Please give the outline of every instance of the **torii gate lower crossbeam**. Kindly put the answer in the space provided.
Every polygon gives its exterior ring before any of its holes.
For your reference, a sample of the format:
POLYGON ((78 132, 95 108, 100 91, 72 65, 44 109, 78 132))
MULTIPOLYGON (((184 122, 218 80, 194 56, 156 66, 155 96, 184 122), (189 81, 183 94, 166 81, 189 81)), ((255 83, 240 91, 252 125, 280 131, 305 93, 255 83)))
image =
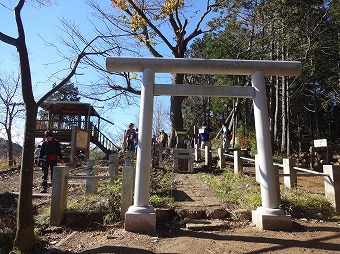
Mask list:
MULTIPOLYGON (((291 228, 291 217, 284 214, 283 210, 279 208, 280 203, 279 190, 276 185, 277 175, 274 170, 270 137, 267 103, 265 88, 265 75, 296 76, 300 74, 302 67, 300 62, 276 61, 235 60, 193 59, 140 58, 139 58, 107 57, 106 63, 107 70, 111 72, 130 71, 143 72, 143 79, 141 92, 139 138, 137 151, 136 174, 134 200, 134 204, 130 207, 125 215, 125 230, 135 232, 154 232, 156 228, 156 216, 155 209, 148 204, 150 179, 151 157, 152 124, 154 95, 158 93, 176 95, 190 94, 190 89, 186 86, 167 86, 165 90, 155 83, 155 72, 173 73, 247 75, 251 75, 252 88, 229 88, 228 94, 221 94, 221 97, 253 97, 258 158, 261 190, 262 206, 253 211, 252 218, 258 228, 272 230, 283 230, 291 228)), ((210 95, 209 91, 195 87, 191 95, 195 96, 210 95)), ((210 96, 217 96, 216 90, 212 91, 210 96)))

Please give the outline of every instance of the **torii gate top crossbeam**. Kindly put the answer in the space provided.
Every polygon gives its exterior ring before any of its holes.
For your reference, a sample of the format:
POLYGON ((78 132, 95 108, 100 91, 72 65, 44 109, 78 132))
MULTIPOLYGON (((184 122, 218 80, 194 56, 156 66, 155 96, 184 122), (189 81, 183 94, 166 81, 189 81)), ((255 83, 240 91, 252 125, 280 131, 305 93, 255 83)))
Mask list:
POLYGON ((106 69, 110 72, 143 72, 144 69, 149 68, 153 69, 157 73, 172 73, 195 74, 215 74, 238 75, 251 75, 257 71, 262 71, 267 76, 298 76, 302 70, 302 66, 301 62, 295 61, 280 61, 258 60, 242 60, 198 59, 174 58, 152 58, 130 57, 106 57, 106 69))

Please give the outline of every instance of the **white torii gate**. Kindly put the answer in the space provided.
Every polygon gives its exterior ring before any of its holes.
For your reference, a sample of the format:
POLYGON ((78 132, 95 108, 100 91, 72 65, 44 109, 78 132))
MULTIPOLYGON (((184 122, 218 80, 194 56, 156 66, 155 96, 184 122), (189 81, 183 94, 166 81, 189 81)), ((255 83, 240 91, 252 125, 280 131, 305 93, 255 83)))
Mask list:
POLYGON ((106 57, 106 69, 110 72, 142 72, 143 76, 141 92, 139 131, 137 154, 134 199, 134 203, 125 214, 125 230, 135 232, 154 232, 156 228, 156 216, 155 209, 149 205, 149 194, 151 159, 152 124, 154 97, 156 95, 189 96, 241 97, 253 99, 258 157, 259 175, 261 190, 262 206, 253 211, 252 216, 253 223, 260 229, 277 230, 291 229, 291 217, 285 214, 283 210, 279 208, 280 202, 279 191, 276 184, 276 175, 273 164, 265 84, 265 76, 297 76, 301 73, 302 67, 301 63, 296 61, 237 60, 199 59, 145 58, 106 57), (155 84, 155 73, 209 74, 246 75, 251 75, 252 87, 231 87, 199 86, 163 84, 155 84))

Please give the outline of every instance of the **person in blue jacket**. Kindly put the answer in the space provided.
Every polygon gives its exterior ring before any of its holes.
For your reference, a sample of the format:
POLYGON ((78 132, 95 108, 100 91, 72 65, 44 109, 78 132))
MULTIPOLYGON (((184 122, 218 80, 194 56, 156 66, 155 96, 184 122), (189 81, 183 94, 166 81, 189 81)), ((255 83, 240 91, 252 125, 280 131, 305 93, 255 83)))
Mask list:
POLYGON ((210 127, 208 126, 206 122, 202 125, 204 126, 200 129, 203 131, 200 131, 201 144, 201 148, 204 149, 206 145, 207 146, 209 146, 211 145, 210 136, 210 132, 211 134, 214 130, 210 127))

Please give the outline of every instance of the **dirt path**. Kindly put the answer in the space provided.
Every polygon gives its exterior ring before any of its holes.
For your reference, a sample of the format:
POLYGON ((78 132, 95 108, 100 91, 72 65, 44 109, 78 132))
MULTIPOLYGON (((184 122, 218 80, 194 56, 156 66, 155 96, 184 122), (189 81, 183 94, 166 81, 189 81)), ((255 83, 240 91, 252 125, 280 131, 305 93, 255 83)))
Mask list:
POLYGON ((215 196, 213 192, 209 187, 202 179, 199 174, 179 174, 181 173, 175 175, 175 188, 173 191, 173 195, 176 201, 176 210, 186 209, 187 210, 207 210, 209 211, 223 207, 220 199, 215 196))
MULTIPOLYGON (((99 227, 94 229, 81 230, 58 228, 47 228, 40 239, 46 242, 47 250, 39 253, 81 253, 85 254, 96 253, 209 253, 306 253, 339 253, 340 247, 340 222, 333 222, 300 220, 294 222, 294 228, 291 232, 261 231, 247 223, 235 226, 230 224, 228 229, 219 231, 194 231, 183 228, 159 228, 154 235, 145 235, 127 232, 120 226, 99 227)), ((221 204, 198 174, 176 174, 176 190, 173 195, 178 195, 175 209, 193 209, 202 210, 220 208, 221 204)), ((5 186, 7 190, 17 190, 19 174, 13 173, 1 176, 1 186, 5 186)), ((35 178, 36 183, 40 182, 40 174, 36 171, 35 178)), ((1 187, 0 194, 6 190, 1 187)))
MULTIPOLYGON (((173 253, 272 253, 339 253, 340 247, 340 226, 339 222, 332 222, 299 220, 293 222, 294 228, 289 232, 261 231, 250 225, 251 223, 239 224, 235 228, 231 223, 229 229, 218 231, 192 231, 185 228, 168 230, 161 229, 154 235, 143 235, 124 231, 122 228, 108 228, 104 231, 98 232, 79 232, 73 233, 68 240, 63 243, 56 249, 50 251, 50 253, 58 253, 69 250, 73 253, 173 253)), ((177 211, 189 209, 197 211, 216 209, 221 208, 221 203, 219 199, 215 197, 210 189, 202 180, 198 174, 176 174, 175 179, 175 187, 174 195, 177 201, 176 206, 177 211)))

